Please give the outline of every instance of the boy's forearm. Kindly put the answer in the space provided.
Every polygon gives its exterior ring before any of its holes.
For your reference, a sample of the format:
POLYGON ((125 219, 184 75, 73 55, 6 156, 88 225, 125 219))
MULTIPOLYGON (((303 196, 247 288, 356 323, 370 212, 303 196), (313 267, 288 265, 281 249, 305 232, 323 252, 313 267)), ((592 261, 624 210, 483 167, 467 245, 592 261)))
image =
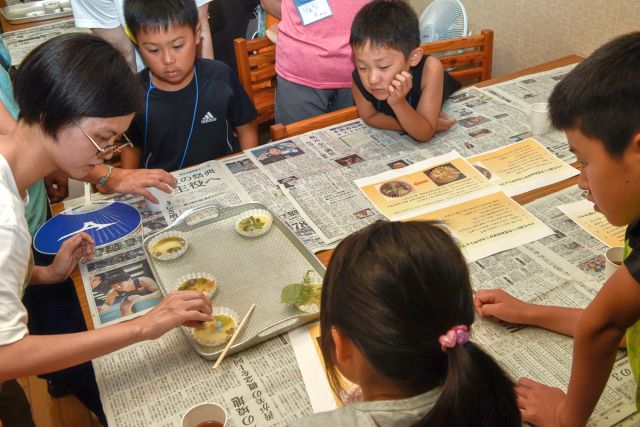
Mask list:
POLYGON ((255 120, 251 122, 237 127, 236 131, 238 135, 239 144, 241 149, 245 150, 259 146, 258 145, 258 138, 257 121, 255 120))
POLYGON ((576 328, 584 309, 564 307, 540 305, 534 304, 529 304, 523 312, 524 321, 522 323, 550 330, 554 332, 573 337, 576 332, 576 328))
POLYGON ((435 132, 436 127, 429 120, 418 113, 406 100, 402 100, 400 103, 390 107, 393 109, 399 123, 403 130, 413 137, 417 142, 425 142, 431 139, 435 132))
POLYGON ((374 114, 367 116, 361 115, 362 120, 368 125, 377 128, 391 130, 400 132, 404 131, 404 130, 398 121, 393 117, 379 112, 375 112, 374 114))
POLYGON ((617 328, 612 324, 604 326, 599 326, 597 321, 590 319, 588 310, 578 324, 575 337, 571 375, 564 407, 560 419, 564 421, 563 425, 572 426, 584 426, 592 413, 609 378, 615 360, 618 344, 626 331, 617 328))

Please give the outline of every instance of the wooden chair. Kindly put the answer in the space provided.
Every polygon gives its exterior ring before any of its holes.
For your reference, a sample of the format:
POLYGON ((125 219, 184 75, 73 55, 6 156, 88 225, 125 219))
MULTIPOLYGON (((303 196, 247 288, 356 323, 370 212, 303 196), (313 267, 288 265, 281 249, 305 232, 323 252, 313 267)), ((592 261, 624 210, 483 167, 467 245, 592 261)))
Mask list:
POLYGON ((275 69, 275 45, 266 37, 248 40, 243 38, 234 39, 234 46, 239 79, 254 105, 258 113, 257 122, 260 124, 274 119, 276 74, 275 69))
POLYGON ((431 54, 438 57, 449 74, 458 80, 464 85, 474 84, 491 78, 492 68, 493 42, 493 30, 485 29, 479 34, 428 43, 421 46, 426 53, 431 54), (442 55, 445 52, 449 53, 442 55))
POLYGON ((286 125, 280 124, 275 124, 270 127, 271 141, 275 141, 305 133, 314 130, 351 120, 359 117, 356 106, 351 106, 343 109, 313 117, 286 125))

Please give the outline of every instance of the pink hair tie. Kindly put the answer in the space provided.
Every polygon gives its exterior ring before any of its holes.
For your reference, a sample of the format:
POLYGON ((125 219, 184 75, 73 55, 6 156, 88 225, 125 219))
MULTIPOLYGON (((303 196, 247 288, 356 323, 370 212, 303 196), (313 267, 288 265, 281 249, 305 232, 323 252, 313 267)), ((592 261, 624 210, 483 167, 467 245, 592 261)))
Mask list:
POLYGON ((439 342, 441 346, 442 351, 447 351, 447 349, 453 348, 458 344, 463 345, 467 343, 469 340, 468 326, 464 325, 458 325, 449 329, 447 333, 439 337, 439 342))

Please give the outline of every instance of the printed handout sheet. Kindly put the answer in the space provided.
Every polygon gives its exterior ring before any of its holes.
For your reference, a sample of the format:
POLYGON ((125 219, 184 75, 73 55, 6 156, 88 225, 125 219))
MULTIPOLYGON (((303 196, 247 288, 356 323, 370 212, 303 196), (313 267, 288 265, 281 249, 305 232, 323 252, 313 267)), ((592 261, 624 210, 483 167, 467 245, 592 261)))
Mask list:
POLYGON ((500 186, 503 191, 510 196, 513 196, 552 184, 577 175, 579 171, 556 157, 534 139, 528 139, 494 150, 468 158, 466 159, 493 183, 500 186))
POLYGON ((609 223, 604 215, 594 210, 594 204, 585 199, 580 201, 559 206, 557 208, 570 218, 583 229, 604 244, 610 247, 617 247, 624 246, 624 240, 626 227, 622 226, 615 226, 609 223))

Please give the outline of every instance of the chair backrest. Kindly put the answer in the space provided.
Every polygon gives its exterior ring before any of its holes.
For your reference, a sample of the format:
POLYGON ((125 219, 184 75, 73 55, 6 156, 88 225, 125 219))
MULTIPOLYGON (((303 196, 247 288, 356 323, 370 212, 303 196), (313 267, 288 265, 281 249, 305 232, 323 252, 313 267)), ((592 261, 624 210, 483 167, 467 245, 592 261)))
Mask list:
POLYGON ((325 127, 358 118, 359 116, 356 106, 352 106, 339 110, 313 117, 286 125, 280 124, 275 124, 270 127, 270 133, 272 141, 275 141, 294 136, 325 127))
POLYGON ((476 83, 490 79, 492 70, 493 40, 493 30, 485 29, 479 34, 445 40, 428 43, 421 46, 426 53, 437 56, 451 76, 457 79, 464 85, 476 83), (444 55, 438 55, 444 52, 448 53, 444 55))
POLYGON ((258 112, 258 116, 257 120, 258 124, 270 121, 274 119, 275 83, 276 79, 275 64, 275 46, 266 36, 249 40, 242 38, 238 38, 234 40, 234 46, 239 79, 258 112))

